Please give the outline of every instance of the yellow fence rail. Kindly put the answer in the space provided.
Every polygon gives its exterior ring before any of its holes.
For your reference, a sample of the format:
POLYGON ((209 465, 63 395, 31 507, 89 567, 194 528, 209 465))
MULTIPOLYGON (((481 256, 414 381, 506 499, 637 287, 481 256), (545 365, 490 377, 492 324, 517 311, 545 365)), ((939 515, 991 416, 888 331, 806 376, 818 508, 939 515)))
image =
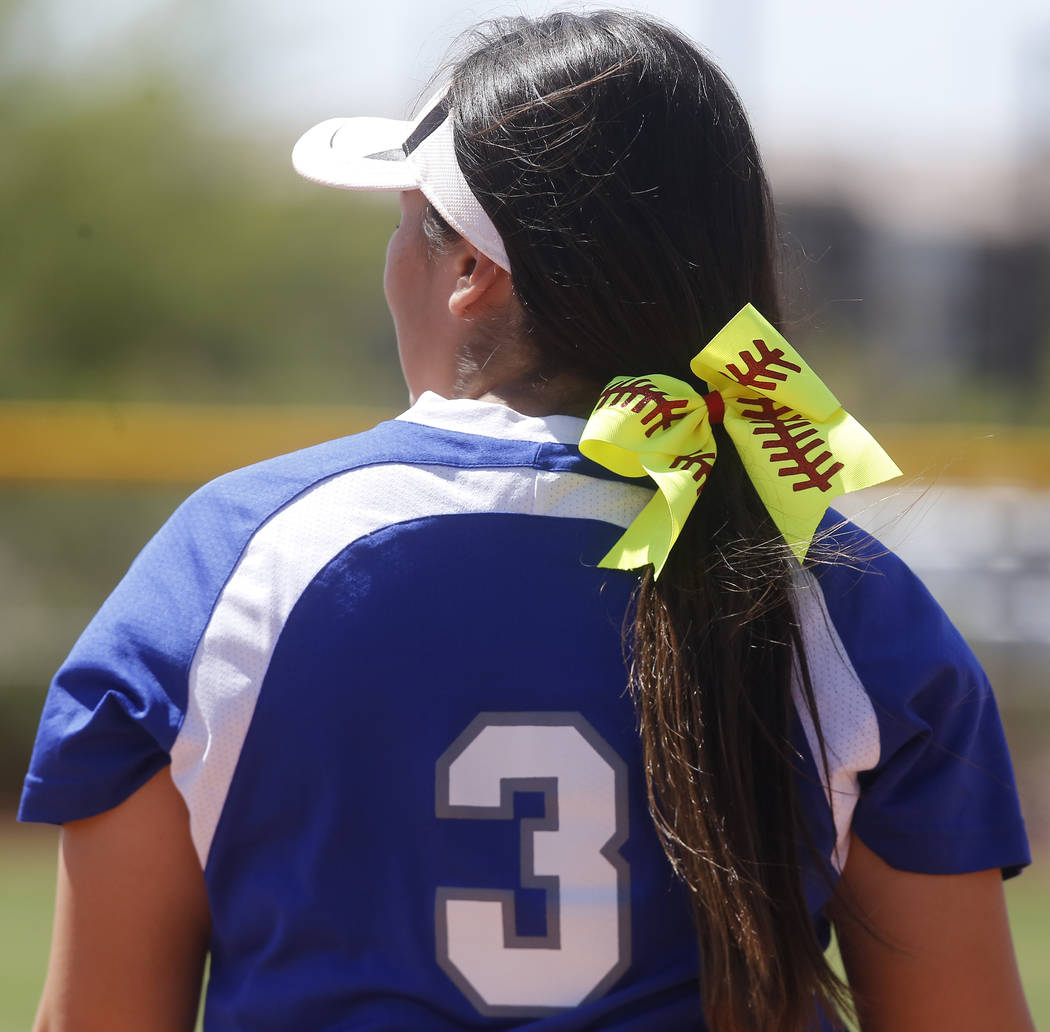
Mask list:
POLYGON ((349 407, 317 407, 9 402, 0 405, 0 481, 57 483, 74 482, 132 484, 197 484, 227 471, 269 457, 363 430, 394 414, 390 410, 349 407))
MULTIPOLYGON (((281 453, 363 430, 394 414, 390 410, 358 407, 326 407, 117 404, 18 401, 0 403, 0 482, 11 484, 197 484, 232 469, 281 453)), ((872 429, 906 475, 924 482, 1014 484, 1038 488, 1050 486, 1050 429, 937 424, 878 426, 872 429)))

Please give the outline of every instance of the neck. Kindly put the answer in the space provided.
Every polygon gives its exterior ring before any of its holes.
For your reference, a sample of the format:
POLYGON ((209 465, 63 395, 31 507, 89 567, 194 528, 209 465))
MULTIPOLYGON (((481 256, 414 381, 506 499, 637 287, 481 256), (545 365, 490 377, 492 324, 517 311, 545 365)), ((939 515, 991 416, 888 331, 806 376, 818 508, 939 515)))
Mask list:
POLYGON ((533 378, 522 382, 503 382, 484 385, 476 384, 471 388, 457 389, 454 396, 504 405, 526 416, 570 415, 585 418, 589 415, 597 399, 598 392, 593 385, 565 375, 552 379, 533 378))
POLYGON ((538 417, 560 414, 584 417, 589 416, 601 388, 580 375, 563 371, 550 374, 543 371, 533 349, 516 340, 502 342, 502 346, 487 346, 484 350, 467 348, 461 350, 457 364, 456 379, 449 397, 473 399, 505 405, 524 415, 538 417))

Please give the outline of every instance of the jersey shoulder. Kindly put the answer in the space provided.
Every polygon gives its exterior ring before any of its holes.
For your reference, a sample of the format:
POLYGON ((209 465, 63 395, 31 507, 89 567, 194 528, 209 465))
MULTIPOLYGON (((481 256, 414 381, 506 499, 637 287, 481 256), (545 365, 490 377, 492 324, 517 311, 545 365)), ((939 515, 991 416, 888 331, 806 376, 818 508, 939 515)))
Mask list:
POLYGON ((187 715, 189 670, 197 647, 224 588, 254 538, 290 504, 349 471, 392 466, 416 451, 424 462, 455 462, 458 453, 474 454, 477 462, 484 445, 395 419, 369 431, 270 459, 224 475, 194 491, 174 512, 134 560, 125 575, 89 623, 54 678, 45 702, 19 812, 22 819, 58 823, 94 815, 119 803, 164 766, 187 715))
POLYGON ((996 867, 1012 872, 1030 861, 1009 754, 992 688, 975 654, 932 595, 905 563, 874 537, 832 512, 823 524, 812 573, 820 589, 837 645, 868 699, 879 739, 872 760, 858 775, 860 791, 852 827, 881 857, 895 867, 925 873, 959 873, 996 867))

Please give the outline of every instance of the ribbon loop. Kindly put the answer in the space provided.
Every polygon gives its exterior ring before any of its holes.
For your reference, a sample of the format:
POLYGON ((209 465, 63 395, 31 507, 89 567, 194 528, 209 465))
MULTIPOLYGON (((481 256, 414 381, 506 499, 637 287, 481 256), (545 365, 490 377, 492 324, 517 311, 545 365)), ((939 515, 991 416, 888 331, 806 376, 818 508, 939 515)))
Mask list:
POLYGON ((872 437, 855 421, 788 342, 749 304, 690 362, 692 371, 712 388, 706 399, 683 381, 663 375, 618 378, 607 384, 585 427, 579 448, 583 454, 617 473, 632 477, 651 476, 659 490, 599 565, 606 568, 633 569, 651 562, 658 577, 718 455, 711 424, 723 423, 761 499, 798 560, 804 560, 820 519, 836 496, 899 476, 900 471, 872 437))

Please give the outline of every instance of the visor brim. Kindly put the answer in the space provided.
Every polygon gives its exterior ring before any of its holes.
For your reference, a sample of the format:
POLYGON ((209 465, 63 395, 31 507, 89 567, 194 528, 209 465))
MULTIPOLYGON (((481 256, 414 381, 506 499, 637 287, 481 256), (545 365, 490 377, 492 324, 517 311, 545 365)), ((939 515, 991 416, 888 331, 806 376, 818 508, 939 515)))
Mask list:
POLYGON ((414 122, 370 117, 331 118, 309 129, 293 148, 292 159, 296 171, 306 179, 332 187, 355 190, 413 190, 419 188, 418 172, 404 154, 403 143, 412 131, 414 122))

